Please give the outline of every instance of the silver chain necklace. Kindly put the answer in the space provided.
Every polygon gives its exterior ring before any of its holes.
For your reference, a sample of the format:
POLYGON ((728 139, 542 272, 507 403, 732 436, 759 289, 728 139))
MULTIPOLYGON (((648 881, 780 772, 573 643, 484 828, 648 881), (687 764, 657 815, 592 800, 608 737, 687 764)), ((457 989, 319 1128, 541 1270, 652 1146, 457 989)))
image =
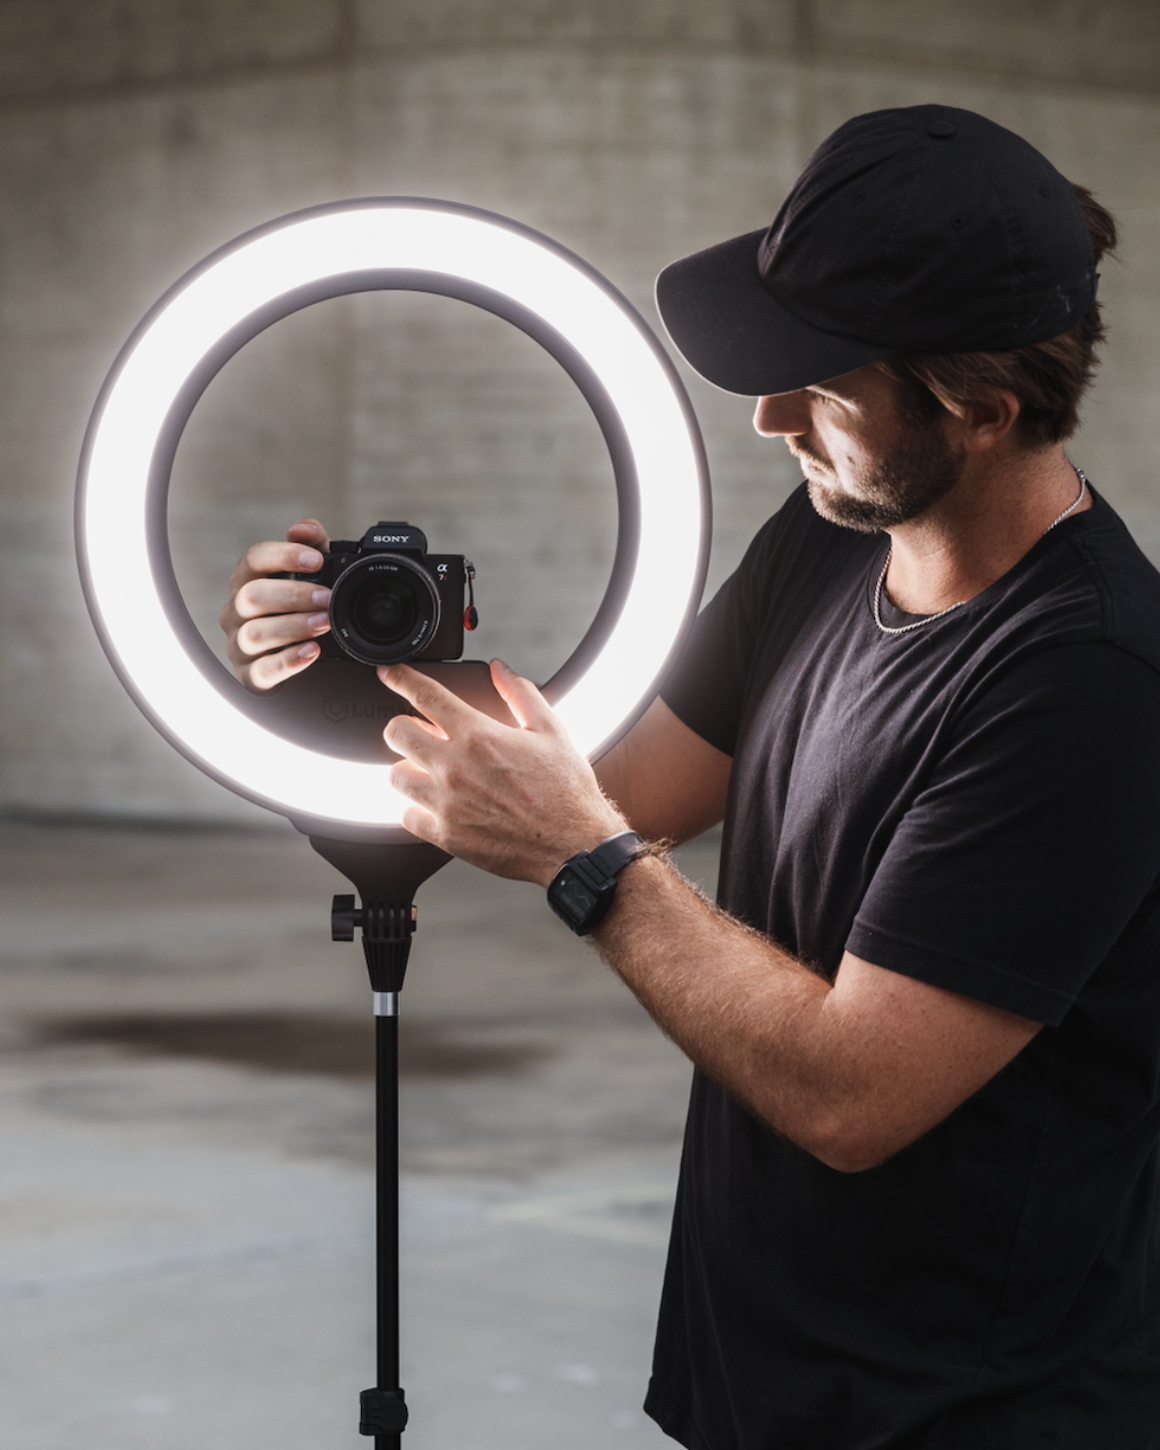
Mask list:
MULTIPOLYGON (((893 627, 887 626, 881 621, 880 604, 885 580, 892 554, 892 543, 876 584, 873 599, 873 614, 875 622, 881 632, 888 635, 898 635, 918 629, 939 619, 959 608, 968 601, 959 601, 938 612, 903 626, 893 627)), ((1080 482, 1080 491, 1075 500, 1049 524, 1040 537, 1044 537, 1075 510, 1083 500, 1088 487, 1088 482, 1083 471, 1073 462, 1072 466, 1080 482)))

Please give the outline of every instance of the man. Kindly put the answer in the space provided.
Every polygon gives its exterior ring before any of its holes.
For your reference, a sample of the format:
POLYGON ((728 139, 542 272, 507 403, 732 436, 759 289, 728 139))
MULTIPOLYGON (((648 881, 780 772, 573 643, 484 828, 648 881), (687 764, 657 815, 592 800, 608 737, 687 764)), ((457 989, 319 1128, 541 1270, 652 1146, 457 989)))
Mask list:
MULTIPOLYGON (((496 661, 492 677, 522 728, 496 726, 405 666, 381 672, 427 718, 397 717, 386 729, 411 831, 490 871, 550 886, 563 863, 632 828, 648 841, 685 839, 725 818, 719 909, 703 899, 656 850, 617 842, 595 858, 608 884, 592 934, 603 955, 697 1065, 648 1411, 690 1450, 1002 1450, 1160 1447, 1160 579, 1063 451, 1101 336, 1094 267, 1115 236, 1110 217, 1020 138, 969 112, 927 105, 854 118, 815 152, 771 227, 672 264, 658 280, 658 302, 672 337, 694 366, 719 387, 759 396, 754 425, 800 457, 807 483, 759 534, 738 571, 702 614, 690 644, 642 721, 592 772, 530 684, 496 661)), ((303 520, 282 544, 256 545, 239 567, 223 620, 238 677, 263 690, 312 660, 326 593, 266 575, 319 566, 322 525, 303 520)), ((583 928, 586 903, 556 885, 555 906, 583 928)))

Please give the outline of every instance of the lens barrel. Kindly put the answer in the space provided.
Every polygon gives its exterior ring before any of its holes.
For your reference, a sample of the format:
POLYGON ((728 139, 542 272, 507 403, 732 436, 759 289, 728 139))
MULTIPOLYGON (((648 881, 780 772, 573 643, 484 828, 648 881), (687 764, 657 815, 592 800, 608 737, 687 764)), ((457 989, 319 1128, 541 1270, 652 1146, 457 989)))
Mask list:
POLYGON ((360 662, 372 665, 400 663, 419 655, 434 637, 440 622, 440 602, 437 584, 418 562, 398 554, 370 553, 352 563, 333 584, 330 606, 330 617, 333 636, 343 650, 360 662))

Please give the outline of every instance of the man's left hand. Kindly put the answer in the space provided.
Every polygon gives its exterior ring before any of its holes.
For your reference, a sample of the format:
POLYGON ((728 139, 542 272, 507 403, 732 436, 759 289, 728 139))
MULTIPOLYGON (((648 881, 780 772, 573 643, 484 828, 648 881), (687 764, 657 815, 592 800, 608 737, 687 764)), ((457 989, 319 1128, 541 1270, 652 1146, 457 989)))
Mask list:
POLYGON ((389 748, 404 758, 391 769, 391 782, 410 802, 401 822, 408 831, 493 874, 548 885, 563 862, 578 851, 590 849, 627 826, 622 816, 604 795, 588 762, 574 747, 564 727, 534 685, 497 660, 491 663, 492 682, 516 721, 518 729, 492 720, 432 679, 404 665, 379 668, 380 680, 421 712, 425 720, 402 714, 391 719, 383 734, 389 748))

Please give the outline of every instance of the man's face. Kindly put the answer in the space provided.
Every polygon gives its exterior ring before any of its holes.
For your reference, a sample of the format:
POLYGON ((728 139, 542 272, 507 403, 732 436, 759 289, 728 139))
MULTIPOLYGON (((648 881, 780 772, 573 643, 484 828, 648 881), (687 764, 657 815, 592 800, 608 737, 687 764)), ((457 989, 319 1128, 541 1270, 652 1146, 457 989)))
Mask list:
POLYGON ((783 436, 790 450, 802 463, 812 504, 825 520, 863 532, 878 532, 915 519, 954 488, 963 474, 965 454, 950 442, 942 419, 926 424, 903 416, 898 382, 869 365, 825 383, 789 393, 759 398, 753 424, 763 436, 783 436))

